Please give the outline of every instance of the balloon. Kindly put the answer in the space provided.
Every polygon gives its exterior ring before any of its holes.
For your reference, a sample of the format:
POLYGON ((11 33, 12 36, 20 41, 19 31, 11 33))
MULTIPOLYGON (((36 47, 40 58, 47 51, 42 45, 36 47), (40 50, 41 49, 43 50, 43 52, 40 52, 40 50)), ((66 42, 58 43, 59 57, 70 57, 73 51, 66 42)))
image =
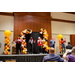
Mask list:
POLYGON ((10 51, 6 51, 8 55, 9 52, 10 51))
POLYGON ((8 52, 8 56, 10 53, 11 52, 8 52))
POLYGON ((23 45, 26 46, 26 44, 23 45))
POLYGON ((9 43, 6 44, 9 45, 10 45, 10 41, 9 43))
POLYGON ((9 44, 7 47, 11 48, 10 47, 9 44))
POLYGON ((32 29, 31 32, 32 34, 32 29))
POLYGON ((25 50, 23 50, 22 53, 25 54, 25 50))
POLYGON ((24 46, 21 48, 24 49, 24 46))
POLYGON ((4 33, 4 34, 6 37, 10 37, 11 35, 11 31, 10 30, 6 30, 4 33))
POLYGON ((41 31, 40 34, 43 34, 41 31))
POLYGON ((5 39, 7 38, 6 36, 5 39))
POLYGON ((22 39, 22 37, 19 38, 22 39))
POLYGON ((24 50, 26 49, 25 47, 24 50))
POLYGON ((7 50, 9 50, 9 47, 7 47, 7 50))
POLYGON ((12 39, 9 38, 8 40, 10 41, 12 39))
POLYGON ((24 29, 23 33, 26 33, 24 29))
POLYGON ((4 47, 7 48, 7 46, 4 47))
POLYGON ((41 32, 43 30, 41 27, 41 32))
POLYGON ((5 56, 7 53, 8 52, 4 52, 5 56))
POLYGON ((47 48, 50 50, 50 47, 47 48))
POLYGON ((9 43, 9 40, 7 40, 7 43, 9 43))
POLYGON ((7 49, 4 50, 7 51, 7 49))
POLYGON ((30 34, 32 33, 31 31, 30 34))
POLYGON ((46 45, 49 43, 45 42, 45 46, 46 45))
POLYGON ((5 42, 6 43, 8 39, 5 39, 4 43, 5 42))
POLYGON ((27 48, 24 50, 27 51, 27 48))
POLYGON ((60 34, 57 36, 58 40, 62 40, 60 39, 64 37, 60 34))
POLYGON ((22 37, 23 35, 23 33, 21 32, 22 37))
POLYGON ((26 50, 25 53, 26 54, 27 54, 26 50))

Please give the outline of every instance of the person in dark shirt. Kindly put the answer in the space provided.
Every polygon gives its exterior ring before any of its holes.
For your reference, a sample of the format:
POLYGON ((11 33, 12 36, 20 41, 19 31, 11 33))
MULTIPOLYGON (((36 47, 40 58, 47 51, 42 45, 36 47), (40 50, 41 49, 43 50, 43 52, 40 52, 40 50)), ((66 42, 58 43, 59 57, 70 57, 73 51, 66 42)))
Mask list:
POLYGON ((29 40, 30 47, 29 52, 30 53, 34 54, 33 53, 33 40, 32 36, 29 40))
POLYGON ((51 61, 52 63, 52 61, 55 62, 53 61, 58 62, 64 62, 64 59, 59 56, 61 55, 55 55, 55 49, 54 48, 50 48, 49 53, 49 55, 45 56, 44 55, 43 62, 51 61))
POLYGON ((72 54, 71 53, 73 47, 70 43, 69 41, 68 44, 66 47, 67 50, 68 48, 69 52, 68 54, 72 54))
POLYGON ((21 43, 22 41, 19 36, 18 37, 15 41, 16 45, 16 54, 18 54, 18 50, 20 50, 20 55, 22 53, 21 48, 21 43))
POLYGON ((68 46, 67 44, 66 49, 72 49, 73 46, 69 43, 71 42, 68 42, 68 46))

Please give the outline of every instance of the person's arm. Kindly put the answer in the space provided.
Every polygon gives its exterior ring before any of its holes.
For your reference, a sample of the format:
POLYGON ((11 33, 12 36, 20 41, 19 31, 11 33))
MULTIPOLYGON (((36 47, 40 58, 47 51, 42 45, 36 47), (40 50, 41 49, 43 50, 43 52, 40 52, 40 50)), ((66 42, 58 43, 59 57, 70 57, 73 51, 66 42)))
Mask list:
POLYGON ((36 41, 39 43, 39 40, 36 41))
POLYGON ((17 42, 17 38, 14 42, 16 43, 17 42))
POLYGON ((30 38, 29 40, 29 44, 31 42, 30 38))
POLYGON ((20 38, 19 40, 20 44, 22 41, 20 38))
POLYGON ((58 62, 64 62, 64 58, 61 58, 59 55, 59 59, 58 62))
POLYGON ((66 43, 66 40, 64 40, 64 43, 66 43))
POLYGON ((67 49, 65 54, 64 52, 63 58, 66 59, 67 54, 69 51, 67 49))

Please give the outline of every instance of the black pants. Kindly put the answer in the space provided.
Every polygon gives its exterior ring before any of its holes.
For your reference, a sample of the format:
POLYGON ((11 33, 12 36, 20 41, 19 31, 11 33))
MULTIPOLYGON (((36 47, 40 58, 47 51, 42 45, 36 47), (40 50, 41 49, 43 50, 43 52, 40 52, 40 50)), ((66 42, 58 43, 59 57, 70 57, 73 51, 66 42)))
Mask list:
POLYGON ((20 50, 20 55, 22 53, 21 44, 16 44, 16 54, 18 54, 18 50, 20 50))
POLYGON ((29 53, 33 53, 33 44, 30 44, 29 53))
POLYGON ((38 54, 41 53, 43 53, 42 48, 42 46, 38 46, 38 54))

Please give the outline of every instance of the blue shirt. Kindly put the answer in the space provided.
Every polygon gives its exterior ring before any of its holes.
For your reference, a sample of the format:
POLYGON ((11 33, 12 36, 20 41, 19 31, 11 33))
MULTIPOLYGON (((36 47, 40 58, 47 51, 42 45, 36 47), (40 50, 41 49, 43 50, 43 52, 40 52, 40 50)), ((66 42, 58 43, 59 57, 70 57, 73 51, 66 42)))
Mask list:
POLYGON ((43 61, 43 62, 50 61, 55 61, 60 62, 64 62, 64 59, 62 58, 58 55, 52 54, 48 54, 50 55, 44 56, 43 61))
POLYGON ((50 40, 51 45, 52 47, 55 43, 55 41, 54 40, 50 40))

